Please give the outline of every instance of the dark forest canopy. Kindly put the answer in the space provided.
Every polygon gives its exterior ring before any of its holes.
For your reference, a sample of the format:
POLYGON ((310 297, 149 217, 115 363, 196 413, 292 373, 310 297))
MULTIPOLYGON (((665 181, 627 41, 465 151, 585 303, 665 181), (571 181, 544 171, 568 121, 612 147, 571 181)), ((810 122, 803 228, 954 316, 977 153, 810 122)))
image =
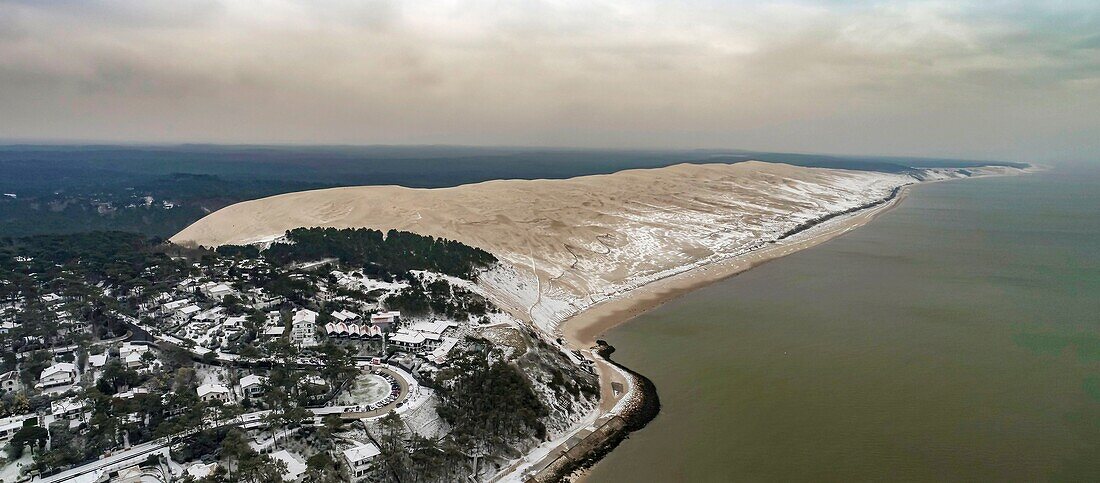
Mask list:
MULTIPOLYGON (((463 278, 472 279, 480 268, 487 267, 498 261, 493 255, 483 250, 450 240, 401 231, 391 230, 385 233, 371 229, 300 228, 286 232, 287 243, 275 243, 261 253, 272 263, 285 264, 315 261, 334 257, 344 266, 361 267, 368 273, 399 274, 414 270, 426 270, 463 278)), ((238 247, 221 247, 218 252, 228 253, 248 251, 238 247)))
MULTIPOLYGON (((397 231, 383 232, 368 229, 344 230, 314 228, 293 230, 287 233, 288 243, 279 243, 261 252, 256 246, 221 246, 216 254, 202 250, 188 250, 156 238, 134 233, 102 231, 74 234, 21 237, 0 237, 0 278, 12 283, 34 273, 51 279, 65 274, 93 283, 102 282, 123 287, 154 284, 168 280, 177 280, 189 273, 189 262, 169 255, 188 253, 201 257, 256 258, 262 255, 273 263, 284 265, 332 258, 367 275, 388 278, 406 274, 411 270, 425 270, 470 279, 481 269, 496 263, 496 258, 487 252, 453 241, 397 231)), ((21 284, 0 286, 0 292, 20 290, 21 284)))
POLYGON ((437 411, 441 418, 453 428, 449 437, 464 450, 487 453, 499 451, 515 438, 532 435, 541 440, 546 437, 546 429, 540 419, 548 414, 548 410, 535 394, 530 383, 519 369, 508 363, 477 351, 455 351, 452 355, 453 367, 438 374, 436 384, 451 389, 440 393, 441 401, 437 411))
POLYGON ((89 282, 105 281, 118 283, 143 278, 158 278, 185 268, 165 254, 163 241, 135 233, 104 231, 87 233, 60 235, 39 235, 19 238, 5 237, 0 238, 0 269, 12 273, 17 271, 50 274, 67 270, 89 282), (16 257, 28 257, 30 261, 16 263, 16 257), (159 271, 155 273, 147 272, 151 267, 158 267, 159 271))

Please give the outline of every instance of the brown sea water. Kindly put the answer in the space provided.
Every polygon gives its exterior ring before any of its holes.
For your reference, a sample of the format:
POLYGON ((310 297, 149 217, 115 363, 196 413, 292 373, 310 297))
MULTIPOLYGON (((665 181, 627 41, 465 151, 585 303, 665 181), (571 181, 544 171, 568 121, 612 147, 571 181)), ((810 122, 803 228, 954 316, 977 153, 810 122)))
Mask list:
POLYGON ((661 395, 662 413, 593 468, 591 482, 684 481, 988 481, 1100 481, 1100 169, 1080 164, 1028 176, 967 180, 918 186, 900 207, 850 234, 681 297, 609 333, 608 341, 618 348, 615 359, 652 379, 661 395))

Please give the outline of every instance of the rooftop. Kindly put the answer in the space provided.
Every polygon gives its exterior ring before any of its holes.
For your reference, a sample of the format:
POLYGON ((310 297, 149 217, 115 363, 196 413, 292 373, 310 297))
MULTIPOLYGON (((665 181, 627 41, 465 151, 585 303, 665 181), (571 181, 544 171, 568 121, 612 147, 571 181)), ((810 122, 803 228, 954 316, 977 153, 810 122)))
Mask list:
POLYGON ((306 470, 306 465, 300 458, 286 450, 280 450, 271 454, 271 457, 284 462, 287 466, 287 472, 283 474, 283 479, 286 481, 293 481, 298 479, 306 470))
POLYGON ((240 379, 240 384, 242 388, 247 388, 254 385, 258 385, 262 384, 266 382, 267 378, 263 376, 251 374, 240 379))
POLYGON ((372 443, 367 443, 357 442, 354 447, 344 450, 343 453, 346 459, 354 464, 371 459, 380 454, 380 451, 378 447, 372 443))
POLYGON ((201 385, 197 388, 197 392, 200 398, 209 394, 216 393, 223 393, 228 394, 230 391, 228 387, 223 384, 217 383, 211 384, 205 384, 201 385))

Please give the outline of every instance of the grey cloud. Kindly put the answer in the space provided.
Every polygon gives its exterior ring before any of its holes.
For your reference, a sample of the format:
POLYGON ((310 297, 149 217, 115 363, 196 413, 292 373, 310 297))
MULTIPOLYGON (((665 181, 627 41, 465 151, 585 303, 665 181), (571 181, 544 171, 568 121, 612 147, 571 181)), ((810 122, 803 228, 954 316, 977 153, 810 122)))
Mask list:
POLYGON ((136 3, 104 0, 89 2, 0 2, 0 103, 10 115, 0 116, 0 137, 154 141, 535 144, 641 147, 721 147, 1022 158, 1046 152, 1065 139, 1058 131, 1100 134, 1100 111, 1095 110, 1100 66, 1094 27, 1099 6, 1067 4, 1049 10, 1019 2, 948 4, 933 2, 690 2, 563 2, 233 1, 136 3), (1052 128, 1037 137, 1025 116, 1039 113, 1052 128))

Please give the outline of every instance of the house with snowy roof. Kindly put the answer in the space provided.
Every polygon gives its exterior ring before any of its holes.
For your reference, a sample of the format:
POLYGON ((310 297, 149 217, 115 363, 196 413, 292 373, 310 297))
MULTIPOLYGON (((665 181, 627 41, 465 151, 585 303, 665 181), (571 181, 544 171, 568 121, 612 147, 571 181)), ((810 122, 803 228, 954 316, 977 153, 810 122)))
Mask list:
POLYGON ((318 344, 315 337, 316 329, 316 321, 319 314, 317 312, 307 309, 300 309, 294 313, 292 321, 291 340, 303 347, 311 347, 318 344))
POLYGON ((223 384, 217 383, 210 383, 201 385, 197 389, 197 394, 201 401, 206 402, 218 400, 216 401, 228 402, 230 398, 230 389, 223 384))
POLYGON ((258 397, 262 395, 268 378, 260 375, 250 374, 240 379, 241 393, 246 397, 258 397))
POLYGON ((61 363, 56 363, 46 368, 39 377, 39 381, 34 386, 39 389, 45 389, 75 384, 77 377, 77 372, 74 364, 63 362, 61 363))
POLYGON ((5 393, 17 392, 22 391, 24 387, 17 371, 12 370, 0 375, 0 394, 5 393))
POLYGON ((371 443, 356 442, 354 446, 343 451, 342 454, 348 469, 350 477, 357 482, 365 480, 369 473, 370 467, 370 463, 382 453, 377 446, 371 443))

